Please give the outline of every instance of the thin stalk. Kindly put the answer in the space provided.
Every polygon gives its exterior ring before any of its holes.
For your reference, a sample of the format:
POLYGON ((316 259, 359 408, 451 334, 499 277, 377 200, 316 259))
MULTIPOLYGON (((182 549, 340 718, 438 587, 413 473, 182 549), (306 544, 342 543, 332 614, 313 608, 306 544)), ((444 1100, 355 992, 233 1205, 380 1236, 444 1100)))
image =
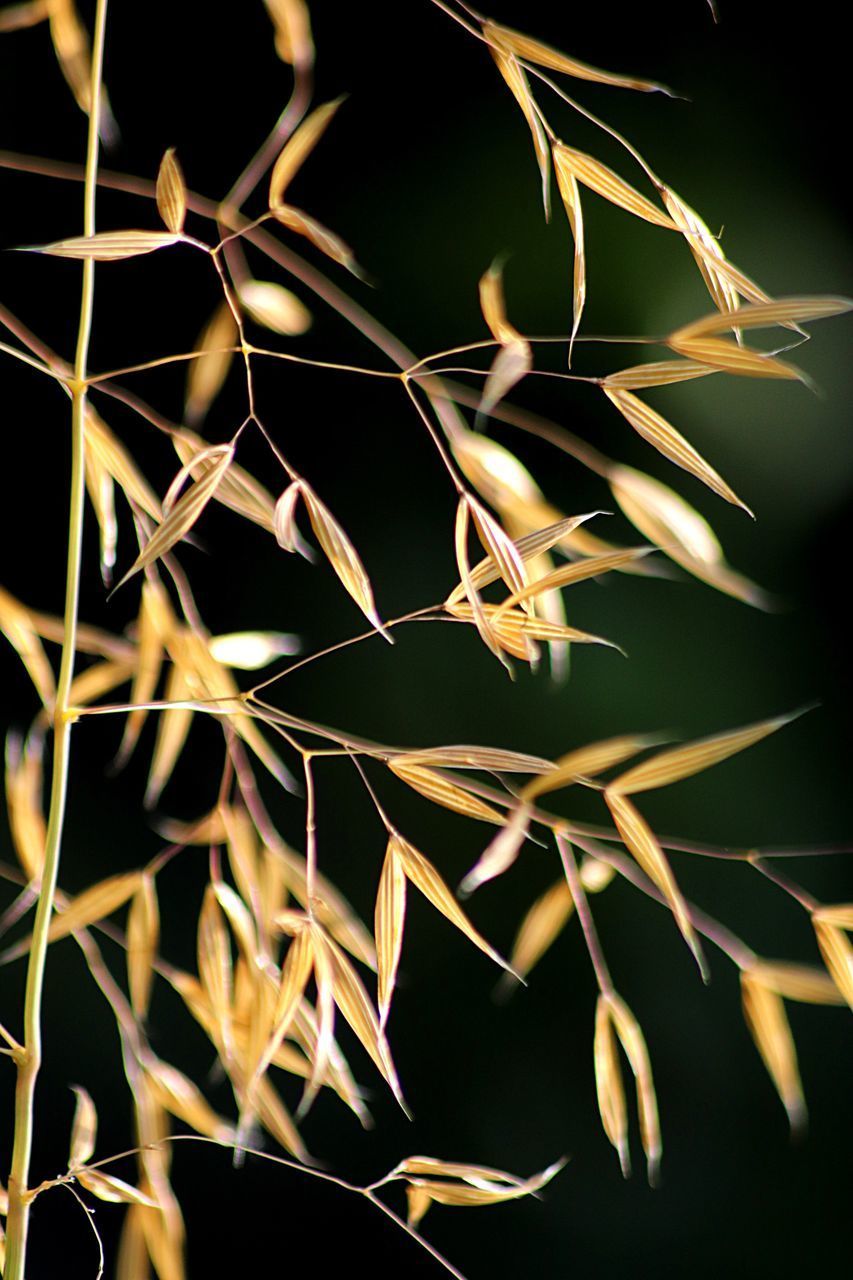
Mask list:
MULTIPOLYGON (((74 670, 80 582, 85 484, 85 426, 87 395, 86 377, 94 298, 94 259, 83 262, 83 277, 72 395, 72 444, 69 521, 63 643, 54 716, 53 766, 44 864, 35 916, 25 991, 23 1050, 16 1056, 17 1070, 13 1154, 8 1188, 7 1253, 5 1280, 24 1280, 31 1194, 28 1184, 33 1135, 35 1090, 42 1059, 42 998, 49 930, 55 898, 67 796, 72 716, 68 705, 74 670)), ((98 142, 104 38, 108 0, 97 0, 93 45, 90 109, 84 192, 84 235, 95 234, 95 203, 97 186, 98 142)))

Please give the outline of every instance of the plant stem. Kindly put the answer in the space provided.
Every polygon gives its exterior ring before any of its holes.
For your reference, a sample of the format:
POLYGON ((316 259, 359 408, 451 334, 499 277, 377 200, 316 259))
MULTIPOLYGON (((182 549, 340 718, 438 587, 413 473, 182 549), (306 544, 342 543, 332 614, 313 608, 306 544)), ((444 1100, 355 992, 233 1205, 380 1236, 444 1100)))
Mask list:
MULTIPOLYGON (((63 644, 54 715, 53 765, 44 861, 26 979, 23 1050, 18 1054, 13 1153, 9 1182, 8 1244, 5 1280, 24 1280, 31 1194, 28 1184, 33 1135, 35 1090, 42 1059, 42 997, 50 924, 54 904, 65 815, 70 751, 70 734, 74 716, 68 704, 74 674, 80 581, 85 485, 85 426, 87 399, 86 373, 94 298, 94 259, 84 261, 72 400, 71 478, 63 644)), ((107 0, 97 0, 92 59, 92 71, 84 198, 84 235, 94 235, 102 68, 107 0)))

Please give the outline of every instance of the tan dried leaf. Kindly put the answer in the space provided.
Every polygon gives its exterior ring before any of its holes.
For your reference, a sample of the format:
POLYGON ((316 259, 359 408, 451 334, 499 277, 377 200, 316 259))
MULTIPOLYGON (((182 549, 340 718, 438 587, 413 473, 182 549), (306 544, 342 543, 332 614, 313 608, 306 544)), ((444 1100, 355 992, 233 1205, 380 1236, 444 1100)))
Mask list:
POLYGON ((115 507, 115 487, 112 475, 95 452, 88 449, 85 454, 84 467, 86 486, 99 528, 100 542, 100 565, 102 581, 106 587, 110 586, 116 555, 118 530, 115 507))
POLYGON ((367 278, 364 272, 357 262, 353 251, 343 239, 315 218, 303 211, 291 205, 282 205, 273 211, 277 221, 295 233, 304 237, 328 258, 342 266, 358 278, 363 280, 367 278))
MULTIPOLYGON (((130 899, 139 886, 142 876, 140 872, 128 872, 108 877, 92 886, 70 900, 62 912, 54 916, 47 935, 50 943, 79 930, 84 929, 110 915, 130 899)), ((29 950, 29 939, 26 945, 29 950)))
POLYGON ((33 733, 23 740, 11 730, 6 739, 6 762, 5 779, 8 821, 15 853, 29 881, 35 881, 40 877, 44 861, 46 834, 46 824, 43 807, 43 738, 33 733))
POLYGON ((515 605, 531 599, 545 591, 575 584, 581 581, 602 575, 612 570, 620 568, 634 560, 650 553, 655 548, 639 547, 591 557, 585 560, 564 565, 541 578, 527 585, 523 590, 508 597, 498 606, 495 616, 495 622, 515 605))
POLYGON ((633 390, 668 385, 709 375, 715 371, 705 363, 694 360, 679 359, 667 361, 651 362, 630 367, 608 375, 601 380, 603 386, 619 390, 633 390))
MULTIPOLYGON (((47 0, 51 39, 63 75, 73 94, 78 105, 85 115, 89 115, 91 107, 91 86, 92 76, 90 43, 88 35, 79 17, 74 0, 47 0)), ((115 140, 117 130, 105 89, 101 86, 101 109, 98 130, 103 141, 109 144, 115 140)))
POLYGON ((80 1168, 75 1171, 75 1178, 84 1188, 101 1200, 105 1202, 144 1206, 152 1208, 159 1208, 157 1201, 140 1189, 116 1177, 98 1169, 80 1168))
POLYGON ((228 1049, 232 1038, 232 1002, 234 985, 231 946, 213 884, 208 884, 205 891, 202 908, 198 919, 197 952, 198 969, 202 987, 214 1017, 220 1043, 228 1049))
POLYGON ((28 246, 27 251, 43 253, 47 255, 81 260, 112 261, 143 255, 178 243, 182 238, 180 234, 139 230, 128 230, 112 232, 103 232, 90 236, 75 237, 39 246, 28 246))
POLYGON ((542 795, 574 783, 581 777, 593 776, 619 763, 649 746, 653 740, 646 736, 638 735, 625 735, 604 740, 573 750, 555 761, 553 770, 525 785, 520 792, 523 799, 530 801, 542 795))
POLYGON ((533 902, 518 929, 510 959, 511 966, 520 977, 525 978, 554 942, 571 917, 574 907, 572 896, 565 879, 561 878, 533 902))
POLYGON ((684 340, 710 336, 724 332, 728 329, 740 329, 781 325, 799 324, 848 312, 853 305, 850 299, 823 295, 810 295, 767 300, 739 307, 735 314, 725 310, 708 315, 679 328, 673 336, 684 340))
POLYGON ((671 90, 659 83, 606 71, 569 57, 548 45, 527 35, 491 21, 484 21, 483 31, 486 38, 509 50, 519 58, 578 79, 644 92, 660 92, 673 97, 671 90))
POLYGON ((513 54, 496 42, 489 42, 489 48, 493 58, 501 74, 520 107, 530 129, 540 175, 544 210, 546 221, 550 218, 550 151, 544 129, 533 98, 526 75, 513 54))
POLYGON ((661 196, 669 213, 679 228, 683 232, 711 297, 719 310, 731 312, 739 306, 738 292, 730 277, 724 271, 725 255, 718 241, 699 214, 669 188, 664 185, 661 189, 661 196))
POLYGON ((158 581, 147 578, 143 581, 137 627, 137 652, 130 701, 137 706, 127 714, 124 731, 116 762, 122 764, 128 760, 134 749, 148 714, 146 705, 154 698, 161 673, 165 642, 170 636, 176 622, 166 591, 158 581))
POLYGON ((48 18, 50 10, 50 0, 27 0, 23 3, 5 5, 0 14, 0 34, 28 28, 37 25, 48 18))
POLYGON ((98 1123, 97 1113, 93 1100, 87 1091, 80 1086, 72 1086, 72 1090, 75 1095, 76 1102, 71 1134, 68 1165, 70 1169, 86 1164, 94 1152, 96 1142, 98 1123))
POLYGON ((702 739, 687 745, 668 749, 633 767, 612 781, 608 788, 609 794, 629 795, 668 785, 702 771, 755 744, 790 722, 801 712, 790 715, 773 718, 736 730, 702 739))
POLYGON ((406 907, 406 876, 397 848, 397 842, 392 835, 388 842, 375 903, 375 930, 378 980, 377 995, 380 1028, 384 1029, 389 1013, 401 951, 406 907))
POLYGON ((560 158, 559 150, 555 150, 555 169, 558 185, 573 237, 574 246, 573 293, 573 320, 569 348, 569 356, 568 363, 571 368, 573 346, 580 324, 587 294, 586 261, 583 214, 577 182, 573 172, 560 158))
POLYGON ((301 481, 301 492, 313 530, 324 553, 346 589, 373 626, 389 643, 393 643, 393 638, 384 628, 376 610, 371 583, 357 552, 341 526, 307 483, 301 481))
POLYGON ((524 1181, 508 1182, 502 1178, 469 1176, 469 1180, 463 1180, 458 1182, 409 1177, 409 1182, 436 1203, 450 1206, 477 1207, 493 1205, 537 1193, 561 1170, 565 1163, 562 1159, 540 1173, 524 1181))
POLYGON ((326 937, 323 944, 328 948, 331 963, 334 1000, 342 1014, 372 1059, 377 1068, 390 1087, 395 1098, 404 1112, 409 1115, 385 1035, 380 1025, 379 1019, 362 982, 346 955, 330 938, 326 937))
POLYGON ((125 495, 129 503, 138 507, 153 519, 159 522, 162 518, 161 507, 156 495, 136 466, 130 455, 101 417, 91 406, 87 404, 85 432, 87 452, 93 454, 113 478, 125 495))
POLYGON ((482 951, 504 969, 511 972, 510 966, 485 940, 475 929, 432 863, 403 837, 395 836, 396 850, 406 876, 434 907, 482 951))
POLYGON ((545 758, 508 750, 470 745, 455 745, 406 752, 399 757, 409 764, 454 768, 468 768, 494 772, 514 772, 547 773, 554 768, 553 763, 545 758))
POLYGON ((202 421, 224 383, 234 355, 233 349, 239 339, 238 327, 228 303, 224 300, 216 309, 197 340, 196 349, 201 354, 189 363, 185 404, 185 419, 194 425, 202 421))
POLYGON ((662 1147, 656 1095, 647 1047, 640 1027, 631 1011, 622 999, 614 991, 602 997, 607 1003, 611 1021, 628 1060, 635 1078, 641 1139, 647 1163, 647 1174, 650 1185, 657 1186, 662 1147))
POLYGON ((410 764, 405 756, 398 756, 388 760, 388 766, 395 775, 430 801, 471 818, 503 825, 504 818, 499 811, 467 792, 443 774, 421 765, 410 764))
POLYGON ((19 655, 45 708, 50 709, 53 705, 56 693, 55 675, 37 633, 30 611, 0 585, 0 628, 19 655))
POLYGON ((432 1204, 432 1199, 427 1189, 410 1184, 406 1186, 407 1208, 407 1225, 412 1228, 417 1228, 432 1204))
POLYGON ((724 560, 722 549, 709 524, 676 492, 652 477, 629 467, 615 466, 608 475, 613 494, 625 515, 637 529, 658 546, 674 561, 696 577, 728 595, 758 607, 768 607, 768 600, 764 592, 747 578, 731 569, 724 560))
POLYGON ((183 230, 186 213, 187 195, 184 179, 174 148, 169 148, 164 154, 159 168, 156 186, 156 200, 159 213, 169 231, 179 235, 183 230))
POLYGON ((833 1005, 844 1004, 844 999, 836 985, 825 971, 812 966, 786 961, 755 960, 749 971, 753 980, 784 998, 801 1002, 833 1005))
POLYGON ((605 1134, 618 1153, 620 1165, 624 1177, 630 1176, 630 1156, 627 1133, 627 1110, 622 1076, 609 999, 603 994, 597 999, 594 1041, 594 1066, 598 1106, 605 1134))
MULTIPOLYGON (((497 605, 482 605, 484 615, 502 646, 513 656, 525 661, 529 660, 528 640, 542 640, 550 643, 559 642, 597 644, 619 649, 611 641, 571 627, 531 617, 519 610, 510 609, 504 612, 497 605)), ((473 613, 469 604, 445 605, 451 615, 465 622, 473 622, 473 613)))
POLYGON ((833 922, 833 916, 828 921, 823 914, 824 910, 833 911, 832 907, 824 909, 820 908, 812 914, 812 921, 818 942, 827 970, 847 1003, 853 1008, 853 948, 843 929, 833 922))
POLYGON ((159 939, 160 916, 154 877, 146 874, 142 878, 134 895, 128 917, 127 932, 127 964, 132 1006, 137 1017, 142 1018, 147 1015, 159 939))
POLYGON ((743 345, 738 345, 726 339, 711 337, 687 337, 679 331, 669 336, 667 343, 671 348, 687 358, 703 362, 718 370, 747 377, 762 377, 806 381, 806 375, 792 365, 743 345))
MULTIPOLYGON (((549 550, 573 533, 581 523, 600 512, 589 512, 582 515, 560 520, 542 529, 516 540, 515 546, 523 562, 533 560, 549 550)), ((469 576, 472 587, 478 591, 501 577, 492 556, 488 556, 470 570, 469 576)), ((459 583, 447 598, 448 606, 463 600, 465 596, 465 584, 459 583)))
POLYGON ((313 64, 315 53, 311 30, 309 11, 304 0, 263 0, 275 28, 275 48, 280 59, 300 70, 305 70, 313 64))
POLYGON ((605 394, 640 435, 671 461, 699 479, 725 500, 744 509, 748 514, 752 513, 720 476, 676 430, 659 414, 630 392, 603 386, 605 394))
POLYGON ((319 141, 344 99, 340 97, 315 109, 299 126, 284 146, 276 161, 271 174, 269 193, 269 207, 274 210, 282 205, 285 191, 295 175, 319 141))
POLYGON ((609 788, 603 793, 620 835, 628 849, 648 876, 658 887, 670 905, 681 933, 694 955, 704 980, 708 981, 708 973, 701 945, 692 924, 686 903, 682 896, 665 855, 653 833, 639 812, 625 796, 609 788))
POLYGON ((479 290, 481 310, 492 335, 502 345, 494 359, 484 387, 479 408, 481 414, 489 414, 510 389, 532 369, 532 351, 530 345, 508 320, 505 307, 502 278, 502 263, 493 263, 480 279, 479 290))
MULTIPOLYGON (((205 470, 199 479, 193 481, 185 493, 173 503, 163 500, 164 518, 142 550, 133 565, 118 583, 116 589, 122 586, 135 574, 169 551, 186 536, 215 492, 232 461, 234 449, 232 445, 211 446, 204 459, 195 459, 200 466, 204 460, 205 470)), ((182 485, 188 473, 188 463, 178 473, 177 481, 182 485)), ((174 480, 166 499, 172 498, 177 488, 174 480)))
POLYGON ((313 322, 309 311, 293 292, 278 283, 253 279, 248 279, 241 284, 238 291, 240 301, 255 321, 274 332, 287 336, 295 336, 305 333, 313 322))
POLYGON ((822 905, 816 914, 821 920, 836 927, 847 930, 853 930, 853 903, 849 904, 822 905))
POLYGON ((807 1115, 800 1077, 795 1046, 782 998, 767 986, 750 970, 742 970, 740 975, 743 1012, 749 1030, 787 1112, 792 1131, 796 1132, 805 1126, 807 1115))
POLYGON ((661 211, 614 172, 592 156, 569 147, 561 141, 555 141, 553 149, 554 161, 557 168, 563 167, 565 172, 609 201, 643 220, 671 230, 678 230, 677 224, 667 215, 661 211))
POLYGON ((465 876, 459 886, 460 896, 467 897, 484 883, 501 875, 513 865, 527 836, 530 819, 530 809, 523 803, 510 810, 506 821, 502 828, 487 846, 476 863, 465 876))
MULTIPOLYGON (((183 707, 159 711, 154 750, 152 756, 144 798, 144 804, 148 809, 156 803, 169 779, 179 758, 188 734, 194 714, 193 710, 183 707)), ((170 671, 166 682, 165 697, 166 702, 181 702, 192 698, 193 693, 180 667, 175 664, 170 671)))
POLYGON ((219 1142, 228 1143, 234 1141, 234 1127, 214 1112, 198 1088, 183 1072, 161 1060, 146 1058, 145 1071, 152 1094, 161 1107, 186 1123, 196 1132, 219 1142))

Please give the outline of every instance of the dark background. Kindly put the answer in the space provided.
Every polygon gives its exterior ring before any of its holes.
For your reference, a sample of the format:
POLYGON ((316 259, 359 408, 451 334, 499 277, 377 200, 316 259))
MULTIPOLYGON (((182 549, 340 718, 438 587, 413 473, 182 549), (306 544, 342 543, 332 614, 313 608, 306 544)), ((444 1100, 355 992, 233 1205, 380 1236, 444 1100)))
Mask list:
MULTIPOLYGON (((354 1074, 371 1087, 377 1128, 367 1135, 334 1101, 321 1099, 303 1129, 312 1152, 348 1178, 370 1180, 411 1151, 489 1163, 527 1175, 566 1152, 572 1161, 544 1198, 473 1214, 435 1207, 424 1231, 472 1279, 485 1276, 798 1274, 846 1256, 851 1120, 849 1013, 800 1005, 789 1008, 812 1118, 807 1142, 791 1146, 782 1109, 742 1023, 733 968, 713 955, 713 985, 704 990, 669 918, 618 883, 593 904, 617 985, 641 1021, 652 1053, 665 1139, 662 1189, 647 1190, 632 1120, 636 1176, 624 1183, 596 1113, 591 1047, 595 989, 576 926, 569 929, 509 1005, 494 1004, 489 963, 417 901, 412 902, 390 1040, 416 1121, 408 1126, 352 1044, 354 1074)), ((619 579, 575 589, 572 620, 625 646, 630 662, 606 651, 577 651, 567 687, 521 672, 513 687, 471 635, 452 627, 410 628, 393 650, 375 641, 311 667, 281 691, 287 709, 382 740, 417 745, 473 741, 551 754, 614 732, 664 729, 689 738, 818 701, 819 708, 752 752, 680 787, 643 798, 655 828, 726 844, 798 845, 849 838, 850 683, 846 629, 851 488, 849 322, 825 323, 796 358, 821 390, 722 377, 649 395, 757 511, 757 525, 670 468, 581 388, 530 378, 516 399, 673 485, 712 520, 732 563, 784 599, 784 609, 763 615, 695 583, 619 579)), ((570 314, 568 231, 561 211, 544 227, 527 128, 485 51, 426 0, 315 7, 318 100, 351 94, 292 196, 351 242, 377 289, 329 273, 420 354, 484 336, 476 280, 495 255, 506 251, 509 315, 527 333, 565 332, 570 314)), ((566 83, 577 98, 628 134, 655 169, 724 234, 727 253, 771 293, 851 292, 851 257, 841 185, 847 75, 835 4, 818 0, 788 26, 770 0, 724 1, 716 28, 702 0, 569 7, 507 0, 491 13, 586 60, 671 83, 689 102, 566 83)), ((263 418, 350 532, 370 571, 383 617, 439 599, 453 582, 453 495, 419 424, 394 385, 279 366, 259 374, 263 418)), ((191 188, 220 198, 279 112, 289 86, 260 3, 218 10, 187 2, 112 6, 106 76, 123 139, 103 165, 152 177, 166 146, 176 146, 191 188)), ((363 1263, 378 1277, 441 1274, 436 1265, 353 1197, 257 1161, 233 1173, 227 1154, 187 1144, 175 1156, 175 1184, 188 1217, 190 1276, 304 1265, 323 1277, 363 1263)), ((19 364, 3 361, 3 584, 32 606, 62 611, 68 436, 65 397, 19 364)), ((250 627, 298 631, 308 652, 354 633, 361 623, 331 573, 294 562, 227 512, 208 510, 200 530, 207 550, 183 553, 211 632, 250 627)), ((90 1089, 102 1118, 99 1157, 131 1145, 130 1116, 114 1028, 72 942, 59 943, 49 965, 34 1177, 64 1168, 74 1081, 90 1089)), ((685 246, 588 197, 589 332, 661 332, 710 308, 685 246)), ((91 367, 98 371, 190 348, 218 297, 208 266, 179 250, 99 270, 91 367)), ((141 804, 152 725, 131 768, 107 778, 120 729, 106 718, 76 731, 62 885, 70 891, 148 859, 161 847, 141 804)), ((86 131, 40 27, 0 39, 2 146, 78 162, 86 131)), ((808 918, 750 869, 677 857, 682 886, 765 955, 816 961, 808 918)), ((369 920, 383 849, 382 834, 351 770, 332 764, 318 778, 320 864, 369 920)), ((3 253, 1 300, 67 359, 74 354, 79 272, 76 263, 3 253)), ((79 233, 80 188, 0 169, 3 248, 79 233)), ((397 821, 455 884, 483 847, 483 830, 376 780, 397 821)), ((31 1277, 95 1275, 94 1245, 72 1198, 53 1194, 34 1213, 31 1277)), ((546 855, 531 847, 515 869, 473 901, 474 921, 504 951, 531 899, 557 875, 546 855)), ((601 482, 536 442, 496 426, 566 512, 612 505, 601 482)), ((187 855, 162 880, 166 954, 191 966, 205 855, 187 855)), ((161 813, 191 819, 216 799, 221 743, 212 725, 198 725, 192 752, 163 796, 161 813)), ((150 1029, 156 1051, 205 1081, 210 1050, 167 992, 157 988, 150 1029)), ((295 286, 316 316, 313 332, 291 344, 301 354, 386 366, 367 341, 295 286)), ((176 470, 172 451, 131 413, 99 403, 162 494, 176 470)), ((83 617, 120 631, 135 615, 134 586, 105 604, 91 519, 83 617)), ((611 143, 561 105, 541 98, 561 135, 641 181, 611 143)), ((824 901, 850 900, 849 863, 838 857, 790 867, 824 901)), ((23 729, 36 709, 13 653, 2 647, 4 720, 23 729)), ((139 376, 133 387, 178 422, 182 408, 182 370, 139 376)), ((99 226, 158 226, 148 203, 107 193, 99 201, 99 226)), ((210 440, 227 438, 245 410, 236 374, 204 428, 210 440)), ((282 834, 300 843, 301 804, 267 789, 282 834)), ((3 1022, 18 1027, 21 964, 2 972, 3 1022)), ((280 482, 262 447, 247 439, 245 458, 274 490, 280 482)), ((0 1134, 10 1148, 13 1074, 5 1063, 0 1134)), ((110 1256, 121 1212, 101 1205, 96 1214, 110 1256)), ((616 515, 600 532, 629 542, 629 527, 616 515)), ((593 820, 602 814, 583 796, 566 812, 593 820)), ((118 564, 130 564, 132 533, 124 522, 118 564)), ((212 1080, 208 1095, 226 1109, 228 1091, 212 1080)), ((277 278, 258 256, 250 259, 261 278, 277 278)))

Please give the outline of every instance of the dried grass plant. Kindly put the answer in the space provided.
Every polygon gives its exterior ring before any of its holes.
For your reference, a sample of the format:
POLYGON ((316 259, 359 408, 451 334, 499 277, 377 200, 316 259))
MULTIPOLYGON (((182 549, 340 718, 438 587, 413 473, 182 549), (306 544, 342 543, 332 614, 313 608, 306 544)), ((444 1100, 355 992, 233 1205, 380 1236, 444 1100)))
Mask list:
MULTIPOLYGON (((166 150, 156 175, 126 176, 102 170, 99 152, 117 130, 101 74, 108 35, 107 0, 98 0, 91 35, 70 0, 29 0, 0 9, 2 38, 42 23, 77 105, 88 117, 88 148, 82 168, 3 154, 3 167, 82 186, 84 222, 27 251, 82 263, 76 353, 66 357, 1 304, 2 355, 52 383, 69 400, 72 449, 64 616, 51 616, 0 587, 0 625, 33 686, 34 720, 6 740, 6 799, 17 866, 0 867, 7 886, 2 963, 26 965, 24 1009, 3 1008, 0 1029, 17 1076, 11 1150, 4 1155, 5 1278, 23 1280, 33 1205, 64 1187, 88 1210, 98 1200, 125 1206, 119 1254, 100 1262, 124 1280, 185 1276, 185 1222, 170 1178, 180 1139, 229 1147, 237 1164, 256 1158, 333 1183, 368 1202, 452 1275, 462 1274, 422 1233, 432 1206, 489 1206, 540 1193, 563 1166, 558 1134, 553 1164, 529 1177, 464 1162, 466 1153, 405 1154, 385 1176, 357 1186, 316 1164, 299 1129, 310 1108, 341 1105, 370 1122, 360 1078, 369 1064, 405 1112, 409 1109, 392 1054, 394 1000, 409 898, 422 898, 516 985, 576 919, 598 994, 590 1047, 601 1127, 629 1175, 632 1095, 649 1181, 657 1182, 663 1149, 650 1045, 620 990, 595 924, 613 882, 662 905, 661 927, 678 929, 706 983, 710 947, 738 971, 747 1026, 795 1131, 805 1124, 805 1103, 786 1004, 853 1005, 853 905, 821 901, 782 871, 779 851, 730 849, 659 836, 644 816, 644 792, 675 785, 784 730, 798 711, 681 744, 637 732, 572 745, 558 758, 487 745, 398 745, 367 740, 342 706, 335 727, 288 709, 288 675, 351 646, 390 643, 410 624, 441 622, 482 641, 478 662, 539 669, 538 680, 566 680, 571 647, 615 644, 584 629, 568 588, 607 575, 658 576, 667 562, 748 606, 765 606, 765 593, 728 564, 711 526, 677 489, 684 471, 723 501, 750 511, 729 483, 647 399, 647 391, 698 378, 806 381, 793 356, 810 323, 850 309, 844 297, 772 297, 725 255, 719 237, 621 134, 582 106, 584 83, 643 93, 669 92, 662 85, 590 66, 456 2, 433 1, 448 21, 447 39, 469 41, 470 57, 493 60, 496 104, 507 91, 529 128, 546 217, 567 222, 566 335, 538 338, 520 331, 506 307, 501 263, 471 268, 488 336, 427 355, 413 354, 343 290, 346 274, 363 272, 341 236, 290 200, 291 182, 321 159, 343 100, 313 101, 314 46, 306 0, 265 0, 277 53, 292 77, 292 92, 270 135, 220 201, 187 189, 180 156, 166 150), (269 365, 326 372, 393 385, 398 429, 426 433, 455 498, 456 522, 434 532, 454 553, 457 574, 446 595, 392 619, 383 612, 383 592, 325 495, 324 475, 298 471, 293 440, 258 378, 269 365), (163 846, 144 867, 119 871, 71 895, 60 886, 75 879, 63 855, 70 762, 98 717, 117 724, 116 767, 127 765, 154 720, 143 806, 155 807, 206 716, 221 729, 218 776, 207 779, 207 807, 192 818, 156 820, 163 846), (66 1168, 35 1182, 30 1161, 37 1126, 52 1123, 35 1106, 42 1060, 43 992, 48 952, 76 944, 115 1019, 134 1118, 136 1177, 125 1176, 129 1156, 97 1149, 97 1108, 78 1085, 66 1168), (188 575, 214 505, 255 527, 260 555, 276 550, 275 579, 287 591, 293 555, 339 580, 343 639, 294 660, 292 635, 262 631, 211 634, 188 575), (709 295, 707 312, 660 336, 598 338, 586 332, 587 264, 583 212, 600 199, 683 245, 684 268, 698 271, 709 295), (220 296, 195 346, 96 373, 89 360, 97 275, 122 271, 121 260, 147 254, 174 259, 175 280, 207 272, 220 296), (814 964, 765 957, 682 893, 675 854, 746 863, 786 893, 814 926, 814 964), (376 814, 376 861, 361 871, 376 902, 373 922, 364 923, 324 873, 317 812, 336 803, 324 780, 332 761, 348 765, 376 814), (606 456, 585 440, 515 404, 536 377, 560 379, 573 404, 598 398, 672 468, 667 482, 606 456), (502 437, 503 423, 540 439, 598 477, 602 506, 617 506, 638 532, 637 546, 614 545, 599 511, 565 513, 502 437), (201 1086, 170 1060, 169 1030, 149 1017, 154 984, 168 984, 205 1036, 234 1097, 230 1116, 214 1111, 201 1086), (506 959, 488 940, 472 894, 526 856, 554 860, 553 884, 522 909, 515 943, 506 959), (482 852, 454 891, 441 849, 419 849, 396 813, 406 789, 487 831, 482 852), (198 956, 192 971, 160 950, 160 892, 166 869, 199 847, 208 851, 201 910, 191 922, 198 956), (301 355, 312 299, 330 305, 374 346, 373 362, 301 355), (160 493, 110 419, 116 405, 134 415, 172 463, 172 481, 160 493), (185 410, 178 424, 140 396, 138 374, 178 364, 186 371, 185 410), (114 608, 132 599, 132 623, 107 630, 80 617, 80 589, 99 574, 114 608), (205 421, 234 367, 242 371, 246 412, 225 431, 205 436, 205 421), (620 171, 566 141, 577 112, 622 150, 620 171), (273 823, 273 783, 304 816, 304 845, 293 849, 273 823), (102 188, 136 198, 136 223, 106 227, 95 211, 102 188), (583 788, 600 806, 596 824, 560 812, 583 788), (99 567, 86 554, 85 521, 98 523, 99 567), (595 373, 575 372, 580 350, 600 364, 595 373)), ((418 726, 405 718, 397 737, 418 740, 418 726)))

